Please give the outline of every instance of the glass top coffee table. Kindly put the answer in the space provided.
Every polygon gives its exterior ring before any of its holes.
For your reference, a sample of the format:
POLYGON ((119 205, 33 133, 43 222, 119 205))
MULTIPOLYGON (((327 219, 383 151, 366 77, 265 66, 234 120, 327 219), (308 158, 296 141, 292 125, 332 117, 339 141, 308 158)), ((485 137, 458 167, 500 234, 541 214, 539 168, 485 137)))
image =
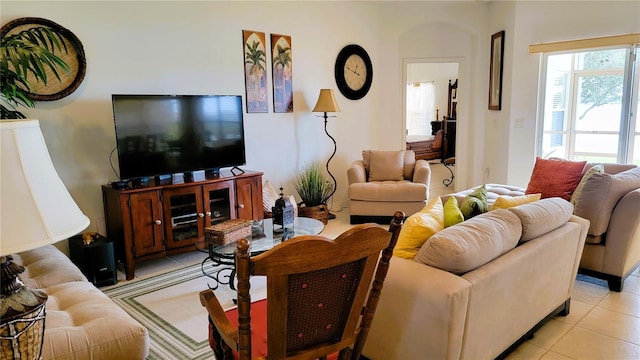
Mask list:
MULTIPOLYGON (((324 224, 320 221, 315 219, 303 217, 296 217, 294 221, 293 233, 289 232, 285 233, 281 232, 276 234, 273 233, 273 219, 254 220, 251 225, 252 235, 250 241, 250 248, 251 256, 255 256, 268 250, 279 244, 283 241, 283 237, 286 239, 297 236, 306 235, 318 235, 324 228, 324 224)), ((235 257, 236 243, 234 242, 224 245, 216 246, 213 244, 207 244, 203 236, 196 243, 196 249, 208 254, 201 264, 201 268, 204 275, 215 280, 216 284, 209 287, 214 290, 220 285, 229 285, 231 289, 235 290, 235 257)))

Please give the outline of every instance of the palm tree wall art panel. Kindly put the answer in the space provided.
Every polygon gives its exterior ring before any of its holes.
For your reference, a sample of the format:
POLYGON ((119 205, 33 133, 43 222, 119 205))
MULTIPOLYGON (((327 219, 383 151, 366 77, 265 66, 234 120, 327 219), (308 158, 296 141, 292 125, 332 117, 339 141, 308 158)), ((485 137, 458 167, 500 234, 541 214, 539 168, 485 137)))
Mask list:
POLYGON ((273 69, 272 75, 273 77, 273 85, 274 113, 280 113, 293 112, 292 70, 292 60, 291 37, 286 35, 271 34, 271 50, 273 69))
POLYGON ((268 96, 267 87, 266 64, 265 32, 260 32, 247 30, 243 30, 245 81, 247 113, 268 113, 268 96))

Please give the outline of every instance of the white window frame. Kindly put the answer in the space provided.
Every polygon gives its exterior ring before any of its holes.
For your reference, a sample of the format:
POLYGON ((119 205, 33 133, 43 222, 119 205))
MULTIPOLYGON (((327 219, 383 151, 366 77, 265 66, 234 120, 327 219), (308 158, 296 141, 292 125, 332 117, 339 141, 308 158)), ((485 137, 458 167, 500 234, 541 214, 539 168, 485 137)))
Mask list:
MULTIPOLYGON (((582 48, 577 49, 545 52, 541 54, 541 62, 539 74, 539 81, 538 106, 536 128, 536 156, 542 156, 544 134, 545 107, 547 86, 548 57, 553 55, 574 54, 591 51, 605 50, 615 48, 626 48, 626 65, 623 70, 623 93, 622 97, 620 127, 618 134, 619 139, 616 163, 633 163, 633 148, 640 145, 635 143, 636 138, 640 138, 640 125, 635 125, 640 119, 637 115, 638 109, 638 94, 640 90, 640 75, 639 66, 636 60, 640 48, 637 44, 624 46, 607 46, 588 49, 582 48)), ((558 133, 566 134, 566 147, 569 149, 567 153, 571 159, 574 154, 574 147, 575 135, 585 133, 604 134, 608 132, 602 131, 587 132, 574 130, 574 115, 576 98, 575 93, 579 76, 598 73, 607 74, 615 73, 619 74, 619 71, 602 70, 576 71, 573 63, 568 80, 569 91, 567 97, 568 108, 565 115, 568 120, 564 130, 558 133)), ((597 155, 591 153, 587 155, 597 155)))

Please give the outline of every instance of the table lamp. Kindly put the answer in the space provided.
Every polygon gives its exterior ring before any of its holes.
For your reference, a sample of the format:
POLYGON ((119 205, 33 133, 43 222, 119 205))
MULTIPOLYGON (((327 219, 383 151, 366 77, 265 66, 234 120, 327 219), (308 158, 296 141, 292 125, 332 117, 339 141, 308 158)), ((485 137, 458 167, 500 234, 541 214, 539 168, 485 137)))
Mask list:
POLYGON ((0 328, 1 358, 14 359, 39 359, 41 355, 44 332, 46 294, 42 291, 29 289, 17 276, 25 270, 22 266, 13 263, 11 255, 51 244, 70 237, 84 230, 90 222, 77 206, 59 177, 50 158, 39 124, 39 120, 2 120, 0 124, 0 167, 0 265, 1 277, 0 328))
MULTIPOLYGON (((328 173, 332 179, 334 184, 333 188, 327 199, 331 198, 337 189, 337 182, 335 178, 332 174, 329 169, 329 165, 331 160, 335 155, 337 150, 337 145, 335 139, 328 133, 327 128, 327 118, 329 117, 326 112, 340 112, 340 109, 337 103, 332 89, 321 89, 317 102, 312 112, 323 112, 325 134, 333 141, 334 147, 333 153, 330 157, 327 162, 326 167, 328 173)), ((328 214, 330 219, 334 219, 336 215, 332 214, 328 214)))

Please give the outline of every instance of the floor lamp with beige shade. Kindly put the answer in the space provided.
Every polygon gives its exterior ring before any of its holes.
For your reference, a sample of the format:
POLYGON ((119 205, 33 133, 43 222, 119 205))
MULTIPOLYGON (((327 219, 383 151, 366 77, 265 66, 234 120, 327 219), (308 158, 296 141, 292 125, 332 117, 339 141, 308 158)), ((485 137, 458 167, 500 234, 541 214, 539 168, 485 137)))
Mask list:
POLYGON ((39 359, 41 355, 44 330, 46 294, 39 290, 30 289, 20 281, 19 276, 24 270, 23 266, 13 263, 11 255, 52 244, 77 234, 85 229, 91 223, 78 207, 58 175, 50 158, 38 120, 5 120, 0 122, 1 137, 0 142, 1 151, 0 166, 0 263, 1 277, 0 328, 1 358, 14 359, 39 359))
MULTIPOLYGON (((334 183, 333 188, 327 199, 331 198, 337 189, 337 181, 330 171, 329 166, 331 159, 335 156, 337 149, 337 145, 335 139, 328 133, 327 126, 328 112, 340 112, 340 109, 337 103, 332 89, 321 89, 316 105, 312 111, 315 112, 323 112, 325 134, 333 141, 334 147, 333 153, 328 160, 326 166, 327 171, 334 183)), ((329 219, 335 219, 335 214, 329 213, 329 219)))

